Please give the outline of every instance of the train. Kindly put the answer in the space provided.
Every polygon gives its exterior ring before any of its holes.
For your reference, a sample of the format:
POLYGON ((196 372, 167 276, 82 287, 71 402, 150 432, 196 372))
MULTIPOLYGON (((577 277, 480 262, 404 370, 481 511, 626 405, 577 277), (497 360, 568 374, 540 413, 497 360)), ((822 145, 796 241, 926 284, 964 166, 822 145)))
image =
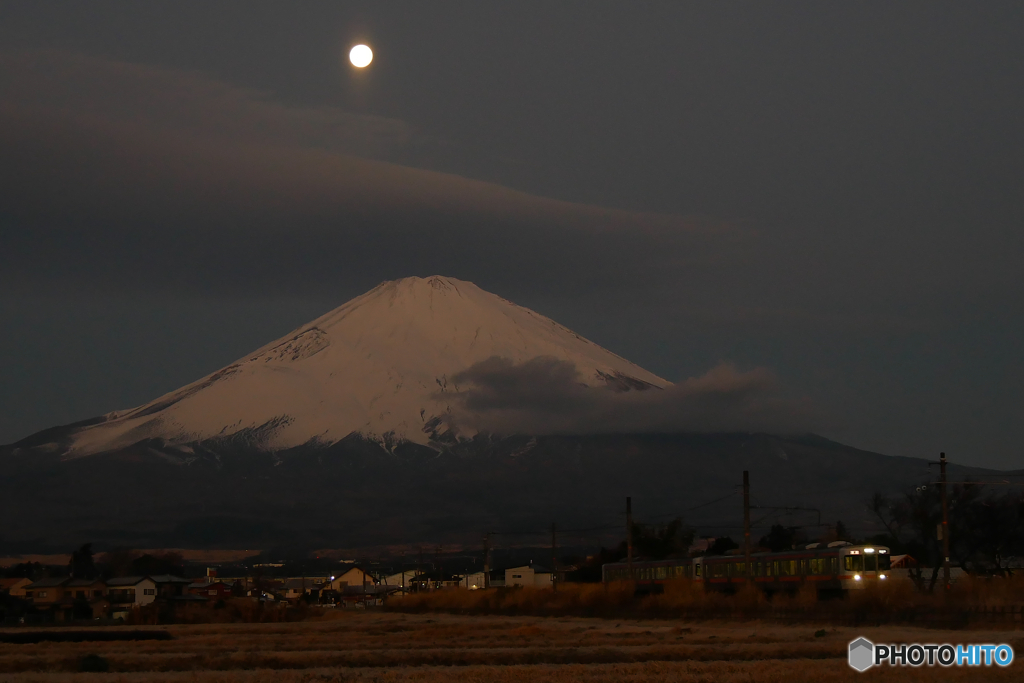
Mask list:
POLYGON ((750 577, 747 576, 746 559, 743 554, 707 555, 692 558, 609 563, 602 566, 602 581, 634 580, 639 592, 660 592, 666 582, 675 579, 688 579, 701 584, 706 590, 732 592, 752 578, 755 586, 767 592, 792 592, 804 585, 813 585, 820 593, 843 592, 890 580, 891 555, 888 547, 876 545, 859 545, 846 542, 812 543, 801 548, 774 552, 753 552, 750 557, 750 577))

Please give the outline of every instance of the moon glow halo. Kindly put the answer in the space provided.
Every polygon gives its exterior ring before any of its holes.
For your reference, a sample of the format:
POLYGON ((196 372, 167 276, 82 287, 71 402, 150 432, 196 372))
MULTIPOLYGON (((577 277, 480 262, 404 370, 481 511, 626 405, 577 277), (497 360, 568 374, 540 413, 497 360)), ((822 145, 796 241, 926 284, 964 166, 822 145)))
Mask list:
POLYGON ((367 45, 359 44, 350 49, 349 55, 349 59, 353 66, 359 68, 363 68, 369 65, 374 57, 371 49, 367 45))

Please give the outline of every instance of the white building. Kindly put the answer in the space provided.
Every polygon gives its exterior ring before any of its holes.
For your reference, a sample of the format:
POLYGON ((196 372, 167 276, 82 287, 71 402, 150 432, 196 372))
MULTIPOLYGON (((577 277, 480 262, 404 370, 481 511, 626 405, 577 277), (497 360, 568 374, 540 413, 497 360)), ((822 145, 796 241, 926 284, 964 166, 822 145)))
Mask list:
POLYGON ((127 577, 114 578, 107 580, 108 596, 112 604, 138 606, 150 604, 156 600, 157 592, 157 584, 152 578, 141 576, 127 577))
POLYGON ((551 571, 539 565, 528 565, 524 566, 511 568, 505 570, 505 586, 509 587, 513 586, 536 587, 551 587, 552 583, 552 575, 551 571))
POLYGON ((460 587, 472 590, 485 588, 487 585, 485 581, 486 574, 483 572, 477 572, 465 575, 461 578, 460 587))

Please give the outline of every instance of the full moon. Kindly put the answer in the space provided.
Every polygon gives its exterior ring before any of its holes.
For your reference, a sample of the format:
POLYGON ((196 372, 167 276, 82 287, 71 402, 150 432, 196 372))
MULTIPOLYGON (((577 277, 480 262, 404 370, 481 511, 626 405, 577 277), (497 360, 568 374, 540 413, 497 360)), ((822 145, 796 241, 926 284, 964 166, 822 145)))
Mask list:
POLYGON ((358 68, 363 68, 370 64, 373 58, 372 50, 366 45, 362 44, 353 47, 350 51, 349 58, 352 65, 358 68))

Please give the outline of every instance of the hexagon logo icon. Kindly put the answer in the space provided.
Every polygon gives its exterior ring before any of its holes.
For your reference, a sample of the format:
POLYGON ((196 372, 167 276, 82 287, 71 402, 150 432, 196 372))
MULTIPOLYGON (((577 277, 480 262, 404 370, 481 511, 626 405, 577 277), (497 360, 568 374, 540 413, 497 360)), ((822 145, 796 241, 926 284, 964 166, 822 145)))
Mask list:
POLYGON ((849 666, 860 672, 862 672, 873 666, 874 652, 874 644, 863 637, 861 637, 849 643, 849 649, 848 660, 849 666))

